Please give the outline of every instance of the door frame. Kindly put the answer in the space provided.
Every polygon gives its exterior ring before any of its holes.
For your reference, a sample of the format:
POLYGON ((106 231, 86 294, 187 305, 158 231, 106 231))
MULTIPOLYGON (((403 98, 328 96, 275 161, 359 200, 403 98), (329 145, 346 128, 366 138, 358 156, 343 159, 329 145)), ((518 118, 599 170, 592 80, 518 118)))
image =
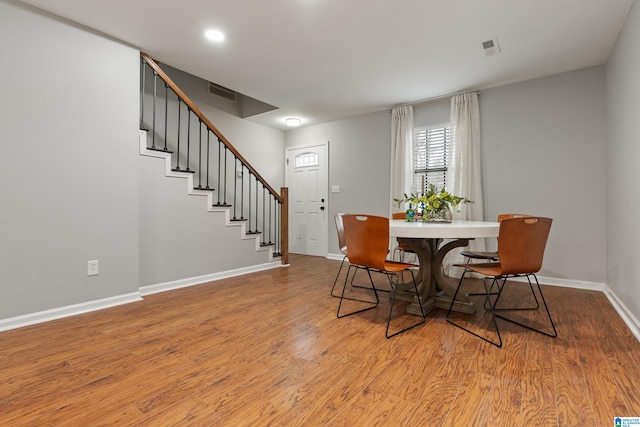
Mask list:
MULTIPOLYGON (((290 151, 316 147, 322 147, 325 155, 325 178, 324 187, 326 196, 325 199, 325 214, 322 223, 325 247, 324 246, 322 256, 327 257, 328 255, 328 228, 329 206, 329 140, 321 140, 323 141, 289 146, 285 148, 285 157, 284 161, 285 169, 284 173, 285 183, 285 187, 289 187, 289 193, 294 194, 290 186, 288 173, 289 169, 288 158, 289 160, 290 151)), ((291 230, 293 218, 290 214, 288 226, 291 230)))

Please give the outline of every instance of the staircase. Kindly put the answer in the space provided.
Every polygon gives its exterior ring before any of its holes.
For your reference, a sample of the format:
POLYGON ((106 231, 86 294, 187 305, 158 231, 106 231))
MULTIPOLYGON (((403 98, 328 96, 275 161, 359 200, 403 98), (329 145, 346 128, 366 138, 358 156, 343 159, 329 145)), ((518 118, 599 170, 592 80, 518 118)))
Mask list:
POLYGON ((270 259, 279 257, 284 265, 288 263, 288 241, 287 188, 281 188, 280 193, 275 191, 177 86, 152 58, 141 52, 140 137, 140 151, 141 155, 164 158, 166 176, 186 178, 190 194, 208 197, 208 210, 212 212, 225 212, 227 226, 241 226, 242 238, 256 238, 256 250, 270 250, 270 259))

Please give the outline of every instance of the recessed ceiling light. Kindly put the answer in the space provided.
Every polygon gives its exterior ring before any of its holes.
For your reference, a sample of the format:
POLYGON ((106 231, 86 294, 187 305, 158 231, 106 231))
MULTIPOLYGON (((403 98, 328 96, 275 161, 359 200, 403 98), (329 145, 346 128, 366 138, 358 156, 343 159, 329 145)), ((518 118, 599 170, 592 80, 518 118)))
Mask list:
POLYGON ((205 36, 207 39, 211 41, 218 42, 224 41, 225 37, 225 36, 221 31, 210 29, 205 32, 205 36))
POLYGON ((288 126, 292 127, 296 127, 301 125, 301 119, 297 118, 287 118, 285 121, 287 125, 288 126))

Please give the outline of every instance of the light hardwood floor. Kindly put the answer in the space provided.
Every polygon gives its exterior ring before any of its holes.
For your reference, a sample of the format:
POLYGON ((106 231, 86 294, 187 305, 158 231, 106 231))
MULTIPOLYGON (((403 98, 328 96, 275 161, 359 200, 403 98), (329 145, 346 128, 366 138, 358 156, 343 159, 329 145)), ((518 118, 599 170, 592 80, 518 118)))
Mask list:
MULTIPOLYGON (((548 286, 544 288, 560 337, 553 339, 502 321, 504 348, 498 349, 445 322, 443 310, 430 312, 426 324, 388 340, 383 336, 389 300, 384 298, 379 309, 336 320, 337 299, 328 296, 339 262, 320 258, 291 255, 291 266, 144 297, 145 301, 0 333, 0 425, 5 426, 171 426, 612 426, 614 416, 640 416, 640 345, 602 293, 548 286)), ((477 321, 487 314, 478 310, 477 321)))

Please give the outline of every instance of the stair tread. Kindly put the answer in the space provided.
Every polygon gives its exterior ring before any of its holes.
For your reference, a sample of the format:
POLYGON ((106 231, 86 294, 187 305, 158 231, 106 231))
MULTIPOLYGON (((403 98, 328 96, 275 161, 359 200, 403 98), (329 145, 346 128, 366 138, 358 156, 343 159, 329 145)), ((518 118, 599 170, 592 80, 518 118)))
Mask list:
POLYGON ((148 150, 160 152, 171 154, 173 154, 173 151, 167 150, 163 148, 147 147, 148 150))
POLYGON ((181 172, 195 174, 195 171, 193 170, 184 169, 172 168, 172 171, 177 172, 181 172))

